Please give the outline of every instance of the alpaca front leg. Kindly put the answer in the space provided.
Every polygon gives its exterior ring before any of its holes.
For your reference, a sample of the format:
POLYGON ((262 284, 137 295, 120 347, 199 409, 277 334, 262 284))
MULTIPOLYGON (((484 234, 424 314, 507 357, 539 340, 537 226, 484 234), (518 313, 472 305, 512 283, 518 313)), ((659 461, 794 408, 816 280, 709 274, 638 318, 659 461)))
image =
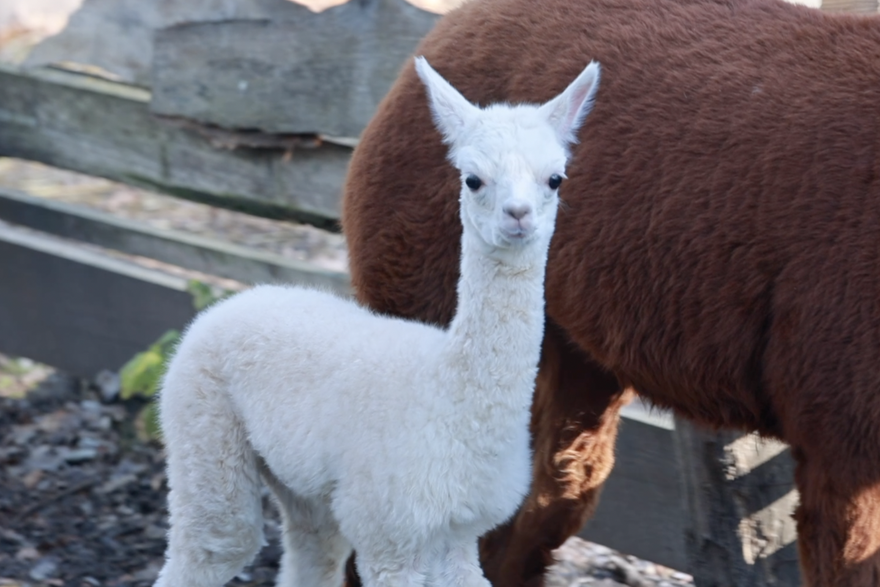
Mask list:
POLYGON ((357 571, 364 587, 425 587, 427 583, 427 571, 430 564, 429 557, 422 553, 409 553, 391 552, 387 549, 381 549, 374 553, 369 550, 359 549, 357 559, 357 571))
POLYGON ((351 551, 351 546, 339 531, 338 527, 320 505, 313 509, 293 506, 289 502, 281 506, 283 529, 283 553, 277 583, 277 587, 339 587, 343 584, 345 562, 351 551))
POLYGON ((342 534, 330 508, 324 500, 301 498, 283 484, 268 467, 265 463, 261 461, 261 474, 272 492, 282 517, 282 532, 283 553, 276 585, 280 587, 340 587, 343 582, 345 561, 351 553, 351 545, 342 534))
POLYGON ((434 587, 491 587, 491 583, 486 578, 480 566, 477 540, 474 539, 452 545, 446 549, 444 555, 439 559, 433 582, 434 587))

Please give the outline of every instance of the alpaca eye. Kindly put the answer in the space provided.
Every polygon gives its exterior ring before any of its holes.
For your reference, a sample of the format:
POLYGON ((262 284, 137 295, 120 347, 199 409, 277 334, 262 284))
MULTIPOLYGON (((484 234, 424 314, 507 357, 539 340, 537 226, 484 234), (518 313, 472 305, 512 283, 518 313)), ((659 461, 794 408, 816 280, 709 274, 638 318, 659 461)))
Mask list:
POLYGON ((481 179, 472 174, 467 176, 465 183, 470 190, 475 191, 479 189, 483 184, 481 179))
POLYGON ((562 178, 559 174, 554 174, 549 177, 548 185, 550 189, 555 190, 559 188, 562 182, 562 178))

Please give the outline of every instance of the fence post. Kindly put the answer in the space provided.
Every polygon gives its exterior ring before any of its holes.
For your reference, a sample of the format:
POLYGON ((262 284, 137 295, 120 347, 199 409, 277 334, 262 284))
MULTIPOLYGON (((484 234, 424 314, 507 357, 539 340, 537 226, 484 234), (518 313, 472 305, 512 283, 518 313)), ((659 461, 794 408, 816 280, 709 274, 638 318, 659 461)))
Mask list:
POLYGON ((698 428, 688 421, 676 419, 674 436, 681 467, 685 522, 685 545, 691 573, 698 587, 794 587, 800 585, 795 522, 791 516, 798 501, 798 495, 793 483, 794 466, 787 445, 777 441, 760 439, 757 435, 727 432, 717 433, 698 428))

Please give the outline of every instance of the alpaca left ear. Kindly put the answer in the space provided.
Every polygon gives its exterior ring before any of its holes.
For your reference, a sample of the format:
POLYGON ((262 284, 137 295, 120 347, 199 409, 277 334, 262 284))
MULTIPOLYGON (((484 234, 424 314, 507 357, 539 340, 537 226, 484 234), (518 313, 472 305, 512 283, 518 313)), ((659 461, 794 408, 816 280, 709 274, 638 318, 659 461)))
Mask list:
POLYGON ((451 144, 461 133, 469 121, 479 115, 479 109, 462 96, 457 90, 429 65, 424 57, 420 56, 415 58, 415 68, 426 88, 433 117, 436 125, 443 135, 446 143, 451 144))
POLYGON ((592 60, 590 63, 566 89, 559 95, 540 107, 540 111, 546 116, 548 121, 555 129, 560 140, 567 143, 577 142, 577 133, 585 118, 592 108, 600 77, 600 64, 592 60))

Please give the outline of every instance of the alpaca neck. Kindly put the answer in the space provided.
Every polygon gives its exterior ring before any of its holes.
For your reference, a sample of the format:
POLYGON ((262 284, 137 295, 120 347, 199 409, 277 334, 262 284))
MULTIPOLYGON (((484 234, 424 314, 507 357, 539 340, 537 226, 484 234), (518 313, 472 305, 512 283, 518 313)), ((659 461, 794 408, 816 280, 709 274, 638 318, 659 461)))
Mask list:
POLYGON ((507 251, 503 258, 486 251, 485 246, 465 231, 462 240, 462 247, 457 312, 448 330, 449 334, 443 356, 453 383, 449 390, 456 402, 466 404, 475 418, 487 423, 498 417, 519 424, 518 419, 510 417, 512 411, 526 418, 531 401, 544 327, 544 276, 546 264, 546 246, 535 245, 512 254, 507 251))

